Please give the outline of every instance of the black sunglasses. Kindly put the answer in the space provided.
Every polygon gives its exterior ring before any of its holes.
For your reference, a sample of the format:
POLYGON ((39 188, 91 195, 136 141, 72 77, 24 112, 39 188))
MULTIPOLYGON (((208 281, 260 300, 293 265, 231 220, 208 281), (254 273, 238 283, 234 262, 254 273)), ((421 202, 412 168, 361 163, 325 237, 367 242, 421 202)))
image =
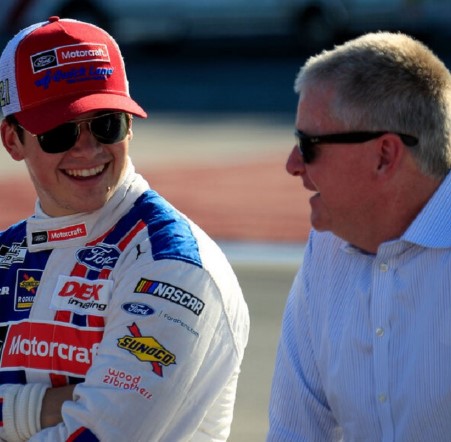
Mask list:
MULTIPOLYGON (((362 143, 379 137, 390 132, 386 131, 362 132, 353 132, 332 134, 313 136, 309 136, 299 130, 295 130, 295 135, 298 149, 303 157, 303 161, 307 164, 311 163, 316 156, 315 145, 322 144, 347 144, 362 143)), ((394 133, 399 136, 404 144, 411 147, 416 145, 418 143, 418 139, 414 136, 398 133, 394 133)))
MULTIPOLYGON (((76 120, 68 122, 48 131, 37 135, 31 134, 37 138, 41 148, 44 152, 53 154, 65 152, 72 148, 77 141, 80 135, 80 125, 86 123, 90 132, 95 138, 99 142, 103 144, 113 144, 124 140, 129 130, 132 117, 128 114, 123 112, 109 112, 90 118, 76 120)), ((22 126, 17 125, 25 130, 22 126)))

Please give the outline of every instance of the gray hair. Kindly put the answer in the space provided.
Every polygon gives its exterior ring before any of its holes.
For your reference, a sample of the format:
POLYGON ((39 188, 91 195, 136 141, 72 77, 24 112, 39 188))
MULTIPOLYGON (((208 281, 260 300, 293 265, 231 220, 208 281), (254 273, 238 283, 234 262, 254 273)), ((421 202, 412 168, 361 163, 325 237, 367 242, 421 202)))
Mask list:
POLYGON ((423 173, 441 179, 451 170, 451 141, 450 137, 451 117, 451 74, 441 60, 426 45, 402 33, 378 32, 364 35, 309 58, 298 74, 295 83, 295 90, 301 97, 304 89, 331 85, 335 92, 330 111, 333 118, 343 123, 346 130, 365 130, 372 131, 385 130, 413 135, 419 139, 418 145, 409 148, 423 173))

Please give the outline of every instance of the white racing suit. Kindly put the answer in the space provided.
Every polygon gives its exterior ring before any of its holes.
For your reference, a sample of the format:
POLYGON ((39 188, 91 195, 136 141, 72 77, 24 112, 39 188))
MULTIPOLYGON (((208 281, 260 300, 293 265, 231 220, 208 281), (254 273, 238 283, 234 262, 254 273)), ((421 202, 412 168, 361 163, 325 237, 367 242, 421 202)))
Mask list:
POLYGON ((38 432, 31 437, 31 441, 129 441, 225 441, 230 431, 239 370, 248 337, 249 319, 248 310, 236 278, 223 253, 203 231, 159 196, 130 165, 126 179, 111 199, 102 209, 89 214, 80 214, 58 218, 49 218, 36 206, 36 215, 0 233, 0 404, 1 408, 0 439, 8 441, 7 418, 15 404, 8 404, 8 389, 17 388, 16 384, 38 383, 53 386, 76 384, 73 400, 65 402, 62 409, 64 423, 38 432))

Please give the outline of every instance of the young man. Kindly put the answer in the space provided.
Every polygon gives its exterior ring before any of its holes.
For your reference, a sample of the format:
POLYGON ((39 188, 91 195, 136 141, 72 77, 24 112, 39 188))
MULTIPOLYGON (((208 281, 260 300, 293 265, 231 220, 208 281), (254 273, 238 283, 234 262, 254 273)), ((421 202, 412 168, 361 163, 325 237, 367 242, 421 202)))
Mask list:
POLYGON ((310 200, 312 230, 307 246, 303 267, 296 277, 286 306, 273 381, 268 441, 448 441, 451 433, 451 295, 451 76, 442 62, 424 45, 405 35, 382 32, 367 34, 309 59, 299 73, 295 86, 299 99, 296 121, 297 144, 288 158, 287 169, 290 174, 301 179, 305 188, 314 192, 310 200))
POLYGON ((202 231, 155 192, 134 170, 127 152, 132 135, 132 115, 146 117, 145 111, 130 98, 123 60, 114 39, 102 30, 88 23, 51 17, 48 21, 28 27, 9 41, 0 60, 0 96, 4 119, 1 125, 2 142, 13 159, 25 162, 38 196, 34 215, 0 233, 0 286, 4 289, 0 298, 1 355, 0 370, 0 401, 1 411, 0 440, 88 440, 93 441, 226 440, 230 430, 238 375, 248 337, 249 319, 247 307, 233 270, 215 243, 202 231))

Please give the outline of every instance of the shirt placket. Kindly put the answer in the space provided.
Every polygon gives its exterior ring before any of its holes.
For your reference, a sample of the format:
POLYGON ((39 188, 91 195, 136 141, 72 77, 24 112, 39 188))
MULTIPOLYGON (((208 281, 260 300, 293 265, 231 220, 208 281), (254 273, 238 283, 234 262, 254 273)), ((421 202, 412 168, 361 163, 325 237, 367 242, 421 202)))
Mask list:
POLYGON ((392 356, 390 352, 391 325, 390 320, 392 304, 390 297, 392 292, 394 269, 390 267, 390 261, 384 257, 379 257, 374 261, 373 268, 371 306, 371 314, 373 341, 374 375, 374 399, 382 431, 382 441, 394 441, 394 427, 392 415, 392 404, 390 394, 390 363, 392 356))

